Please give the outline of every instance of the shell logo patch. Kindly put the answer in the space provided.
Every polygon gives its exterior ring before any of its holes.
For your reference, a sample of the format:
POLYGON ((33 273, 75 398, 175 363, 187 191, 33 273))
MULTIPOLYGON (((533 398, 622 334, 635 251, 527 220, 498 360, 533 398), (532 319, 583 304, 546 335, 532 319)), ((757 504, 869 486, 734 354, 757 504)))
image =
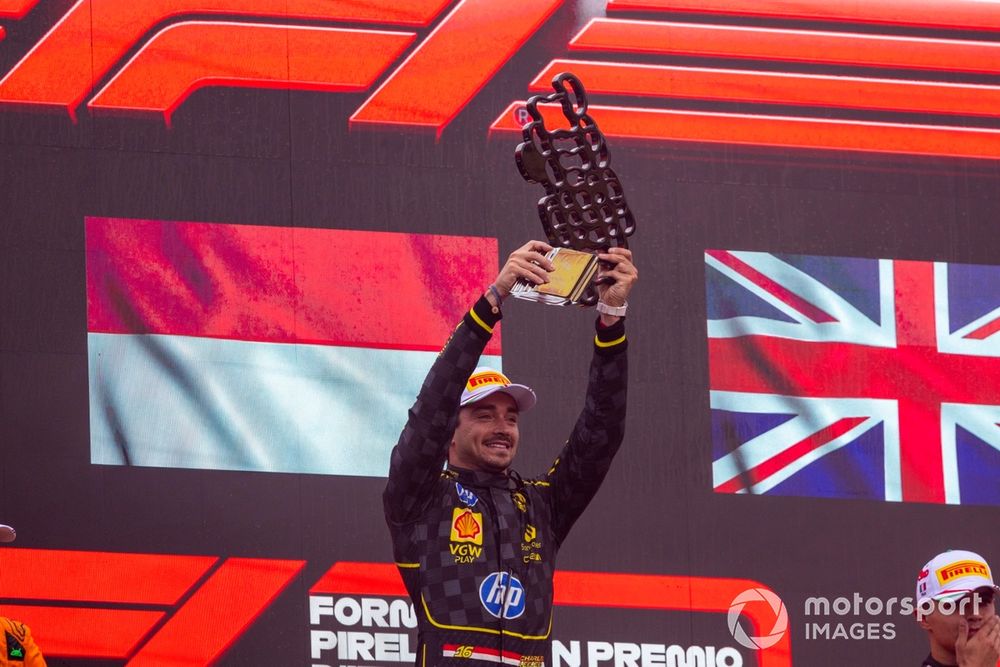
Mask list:
POLYGON ((467 508, 453 508, 453 515, 450 538, 452 542, 468 543, 482 546, 482 515, 467 508))

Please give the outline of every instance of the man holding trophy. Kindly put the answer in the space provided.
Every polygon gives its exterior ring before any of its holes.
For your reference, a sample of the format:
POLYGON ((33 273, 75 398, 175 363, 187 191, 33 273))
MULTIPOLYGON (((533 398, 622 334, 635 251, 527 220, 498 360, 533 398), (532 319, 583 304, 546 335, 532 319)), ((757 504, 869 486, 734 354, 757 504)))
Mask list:
POLYGON ((463 318, 430 369, 392 455, 388 481, 382 500, 393 543, 394 558, 418 616, 417 665, 459 665, 474 661, 529 667, 543 667, 550 659, 555 556, 572 526, 598 490, 623 439, 627 391, 627 344, 624 321, 629 293, 639 277, 626 244, 636 225, 615 172, 610 168, 604 138, 588 114, 584 86, 570 73, 562 73, 553 80, 554 95, 532 97, 526 105, 531 121, 525 124, 515 158, 522 177, 545 187, 547 193, 538 203, 538 213, 549 242, 531 241, 512 253, 494 281, 463 318), (520 443, 519 414, 534 407, 536 396, 529 387, 512 383, 498 370, 475 367, 500 318, 502 301, 509 295, 552 305, 596 305, 598 315, 584 408, 563 448, 545 475, 526 480, 510 468, 520 443), (549 132, 538 104, 560 104, 569 127, 549 132))
POLYGON ((624 319, 628 295, 638 277, 629 249, 615 247, 599 254, 597 322, 585 406, 566 443, 546 474, 525 480, 510 467, 519 446, 518 414, 533 407, 536 395, 529 387, 512 383, 496 370, 475 367, 501 315, 500 306, 518 280, 544 286, 554 266, 545 254, 553 248, 543 241, 531 241, 511 254, 493 283, 463 318, 429 371, 392 455, 388 482, 382 499, 393 542, 394 557, 417 613, 419 638, 416 665, 468 664, 468 660, 540 667, 549 661, 554 569, 558 548, 601 484, 624 436, 627 384, 627 344, 624 319))

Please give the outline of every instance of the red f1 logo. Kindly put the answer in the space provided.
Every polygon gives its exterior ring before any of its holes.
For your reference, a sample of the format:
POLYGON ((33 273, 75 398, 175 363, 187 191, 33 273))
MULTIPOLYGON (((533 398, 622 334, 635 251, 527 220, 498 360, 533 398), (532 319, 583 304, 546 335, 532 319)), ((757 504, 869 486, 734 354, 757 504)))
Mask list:
MULTIPOLYGON (((989 3, 946 0, 870 0, 864 3, 833 3, 823 0, 608 0, 605 8, 567 42, 571 57, 552 60, 528 87, 533 92, 546 91, 553 72, 572 70, 596 98, 646 99, 641 106, 591 105, 591 111, 606 135, 656 142, 743 145, 1000 159, 1000 131, 978 121, 1000 117, 1000 85, 939 81, 925 73, 999 74, 1000 43, 966 37, 955 30, 1000 31, 1000 16, 989 3), (914 26, 943 32, 940 36, 897 35, 883 27, 914 26), (787 19, 834 23, 830 29, 801 29, 788 25, 787 19), (683 62, 688 56, 724 61, 721 67, 691 67, 683 62), (677 99, 716 104, 708 111, 673 105, 677 99), (761 25, 738 23, 750 15, 761 25), (860 74, 842 76, 843 66, 860 74)), ((351 128, 405 126, 440 133, 525 42, 562 4, 564 0, 365 0, 79 0, 0 81, 0 106, 59 111, 74 119, 83 103, 91 114, 159 115, 169 125, 172 114, 195 89, 216 85, 360 93, 376 88, 350 117, 351 128)), ((515 101, 492 123, 492 132, 520 132, 523 101, 515 101)), ((0 19, 21 19, 38 0, 0 0, 0 19)))
MULTIPOLYGON (((406 3, 382 0, 360 3, 344 0, 154 0, 139 2, 128 0, 79 0, 0 82, 0 104, 65 112, 73 119, 84 100, 92 113, 161 114, 169 125, 171 114, 196 88, 219 85, 355 92, 367 90, 406 52, 407 56, 352 116, 351 125, 400 124, 423 127, 439 133, 560 4, 563 0, 460 0, 414 49, 417 34, 411 30, 380 30, 286 25, 284 21, 358 22, 426 29, 448 4, 447 0, 416 0, 406 3), (108 76, 131 49, 143 45, 95 95, 94 85, 108 76), (227 20, 180 21, 191 14, 226 16, 227 20), (277 20, 273 24, 243 22, 241 18, 277 20), (162 22, 180 20, 149 34, 162 22)), ((0 0, 0 12, 13 2, 8 15, 27 10, 32 0, 0 0)))
POLYGON ((0 590, 6 601, 0 607, 3 614, 29 625, 46 655, 125 660, 130 667, 172 664, 205 665, 215 659, 239 637, 304 567, 304 561, 195 556, 19 549, 0 550, 0 590))

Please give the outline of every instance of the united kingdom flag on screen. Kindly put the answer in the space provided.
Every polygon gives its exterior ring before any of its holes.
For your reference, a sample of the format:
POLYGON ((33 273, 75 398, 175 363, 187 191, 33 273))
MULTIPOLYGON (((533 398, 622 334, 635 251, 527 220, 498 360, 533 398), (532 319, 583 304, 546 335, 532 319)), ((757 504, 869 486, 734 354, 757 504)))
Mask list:
POLYGON ((705 252, 714 490, 723 493, 747 493, 939 503, 1000 505, 1000 314, 1000 266, 990 266, 711 250, 705 252))

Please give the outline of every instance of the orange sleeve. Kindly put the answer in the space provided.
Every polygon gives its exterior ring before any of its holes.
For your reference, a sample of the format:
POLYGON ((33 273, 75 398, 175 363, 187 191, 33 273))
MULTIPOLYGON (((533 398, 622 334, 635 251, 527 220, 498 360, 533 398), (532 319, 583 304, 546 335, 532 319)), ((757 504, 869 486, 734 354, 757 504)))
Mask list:
POLYGON ((0 657, 0 666, 6 667, 8 665, 21 664, 25 667, 46 667, 46 662, 39 648, 36 644, 31 634, 30 628, 22 623, 5 618, 0 616, 0 629, 3 633, 0 657))
POLYGON ((47 667, 46 662, 40 650, 31 634, 30 629, 25 626, 26 640, 23 647, 26 649, 25 667, 47 667))

